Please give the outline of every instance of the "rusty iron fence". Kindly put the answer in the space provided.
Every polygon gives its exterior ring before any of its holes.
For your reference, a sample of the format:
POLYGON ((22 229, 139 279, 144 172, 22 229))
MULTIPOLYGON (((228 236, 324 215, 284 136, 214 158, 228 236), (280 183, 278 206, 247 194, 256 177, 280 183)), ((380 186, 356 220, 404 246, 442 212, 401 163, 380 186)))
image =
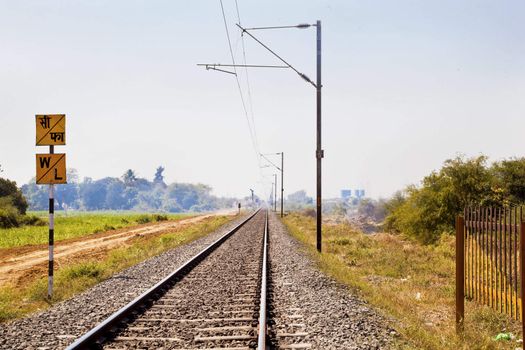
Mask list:
POLYGON ((525 280, 524 268, 525 264, 525 226, 521 207, 506 208, 485 207, 465 208, 463 215, 456 218, 456 320, 458 332, 463 329, 464 311, 465 298, 488 306, 517 320, 521 320, 525 330, 523 301, 525 290, 523 284, 525 280))

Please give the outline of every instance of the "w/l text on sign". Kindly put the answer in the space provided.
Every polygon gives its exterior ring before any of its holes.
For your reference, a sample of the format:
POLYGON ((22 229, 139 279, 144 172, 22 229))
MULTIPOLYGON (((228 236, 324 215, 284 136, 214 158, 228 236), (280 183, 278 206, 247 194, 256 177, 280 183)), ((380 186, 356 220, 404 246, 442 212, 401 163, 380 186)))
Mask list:
POLYGON ((67 183, 66 174, 66 154, 36 154, 36 184, 63 184, 67 183))

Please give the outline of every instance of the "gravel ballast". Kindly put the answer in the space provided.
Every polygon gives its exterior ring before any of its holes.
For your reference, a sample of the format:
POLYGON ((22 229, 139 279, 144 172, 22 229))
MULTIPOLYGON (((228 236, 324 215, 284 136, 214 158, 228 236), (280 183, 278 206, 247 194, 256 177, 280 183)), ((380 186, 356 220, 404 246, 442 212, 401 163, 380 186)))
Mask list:
POLYGON ((273 346, 277 348, 346 349, 388 349, 396 332, 389 327, 385 318, 356 296, 347 288, 329 278, 318 270, 299 242, 289 235, 285 227, 273 213, 270 216, 270 250, 271 284, 272 294, 270 304, 270 315, 273 323, 270 329, 273 346))
MULTIPOLYGON (((269 339, 274 349, 389 349, 395 333, 388 325, 387 320, 348 289, 320 272, 301 244, 291 236, 275 214, 270 213, 269 229, 270 233, 269 244, 270 289, 269 308, 270 327, 269 339)), ((19 320, 0 325, 0 349, 62 349, 177 268, 240 222, 244 217, 234 220, 209 235, 145 261, 125 270, 109 279, 66 301, 57 304, 47 310, 19 320)), ((217 281, 222 289, 226 283, 217 281)), ((209 293, 202 285, 202 293, 209 293)), ((195 306, 195 312, 204 312, 195 306)), ((258 240, 250 240, 256 245, 258 240)))
POLYGON ((265 212, 261 211, 226 240, 161 296, 143 311, 137 310, 138 314, 135 319, 124 327, 108 341, 103 344, 105 349, 235 349, 255 348, 257 344, 257 329, 259 310, 259 285, 265 222, 265 212))
POLYGON ((238 218, 223 226, 211 234, 147 260, 123 271, 109 279, 66 301, 58 303, 46 311, 36 313, 25 318, 0 325, 0 349, 62 349, 116 311, 138 296, 228 231, 245 218, 244 216, 238 218))

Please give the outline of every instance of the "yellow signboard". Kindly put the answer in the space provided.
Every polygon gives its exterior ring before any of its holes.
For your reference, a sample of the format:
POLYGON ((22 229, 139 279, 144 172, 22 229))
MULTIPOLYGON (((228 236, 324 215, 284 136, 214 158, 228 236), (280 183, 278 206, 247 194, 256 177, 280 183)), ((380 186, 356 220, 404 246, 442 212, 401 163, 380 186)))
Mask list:
POLYGON ((36 154, 36 184, 65 184, 67 179, 66 178, 66 154, 36 154))
POLYGON ((36 146, 57 145, 65 145, 65 121, 66 119, 64 114, 57 114, 53 115, 36 115, 36 146))

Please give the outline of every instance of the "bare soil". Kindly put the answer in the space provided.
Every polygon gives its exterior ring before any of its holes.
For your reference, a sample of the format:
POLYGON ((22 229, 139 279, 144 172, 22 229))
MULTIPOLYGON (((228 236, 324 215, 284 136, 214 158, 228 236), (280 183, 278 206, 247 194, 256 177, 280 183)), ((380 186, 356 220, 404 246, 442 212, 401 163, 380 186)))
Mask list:
MULTIPOLYGON (((55 242, 54 255, 57 267, 72 260, 92 258, 106 254, 108 250, 126 245, 134 238, 148 235, 157 235, 197 223, 207 218, 218 215, 225 215, 225 213, 213 213, 175 221, 156 222, 93 234, 77 238, 55 242)), ((0 287, 7 284, 18 285, 47 269, 48 261, 48 245, 33 245, 21 247, 0 249, 0 287)))

